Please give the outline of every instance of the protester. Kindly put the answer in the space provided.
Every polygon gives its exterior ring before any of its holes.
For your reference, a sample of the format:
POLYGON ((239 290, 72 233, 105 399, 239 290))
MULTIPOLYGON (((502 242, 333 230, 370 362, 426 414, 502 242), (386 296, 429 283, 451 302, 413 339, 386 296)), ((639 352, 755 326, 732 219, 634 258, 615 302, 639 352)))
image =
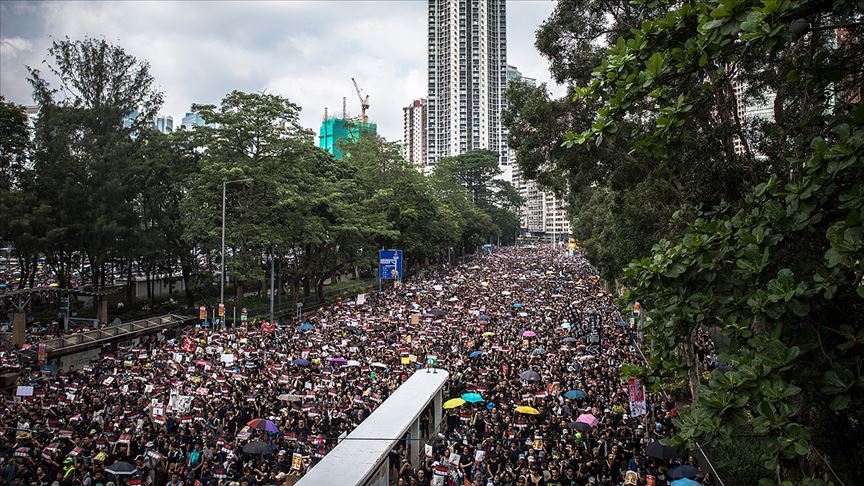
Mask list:
MULTIPOLYGON (((20 377, 18 385, 34 386, 34 395, 14 404, 10 396, 0 414, 0 459, 6 484, 138 484, 171 485, 292 484, 336 445, 340 434, 349 433, 431 356, 452 375, 445 388, 446 399, 476 392, 482 399, 447 410, 443 431, 417 469, 410 465, 404 440, 391 455, 391 477, 406 485, 621 485, 633 470, 639 484, 668 485, 672 462, 647 456, 646 445, 673 432, 674 402, 648 393, 645 413, 632 417, 627 382, 621 380, 620 364, 640 362, 631 329, 622 321, 586 260, 547 248, 504 248, 477 257, 469 264, 449 267, 354 303, 331 306, 284 326, 254 323, 218 331, 208 327, 189 328, 170 340, 167 336, 101 356, 82 369, 54 375, 34 371, 20 377), (117 475, 105 469, 118 462, 128 463, 135 473, 117 475), (536 408, 536 416, 515 411, 524 406, 536 408)), ((423 427, 431 427, 431 417, 423 417, 423 427)), ((699 356, 710 362, 710 350, 699 356)))

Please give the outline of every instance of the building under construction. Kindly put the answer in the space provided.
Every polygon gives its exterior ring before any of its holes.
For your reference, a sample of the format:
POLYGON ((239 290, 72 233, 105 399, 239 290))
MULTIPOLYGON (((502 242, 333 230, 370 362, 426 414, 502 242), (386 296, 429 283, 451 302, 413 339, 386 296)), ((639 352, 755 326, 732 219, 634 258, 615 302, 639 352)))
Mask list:
POLYGON ((339 142, 344 139, 352 142, 358 140, 361 135, 370 135, 375 136, 377 133, 377 127, 376 123, 358 121, 360 120, 325 116, 320 128, 319 135, 319 147, 326 149, 338 159, 341 159, 344 155, 339 147, 339 142))
POLYGON ((369 107, 369 96, 359 86, 356 80, 352 77, 352 82, 361 105, 361 113, 359 117, 349 118, 347 114, 346 101, 343 97, 342 118, 328 116, 326 109, 319 133, 319 147, 327 149, 337 159, 341 159, 344 155, 339 146, 341 141, 346 139, 350 142, 357 141, 362 136, 366 135, 377 136, 377 125, 369 121, 367 114, 369 107))

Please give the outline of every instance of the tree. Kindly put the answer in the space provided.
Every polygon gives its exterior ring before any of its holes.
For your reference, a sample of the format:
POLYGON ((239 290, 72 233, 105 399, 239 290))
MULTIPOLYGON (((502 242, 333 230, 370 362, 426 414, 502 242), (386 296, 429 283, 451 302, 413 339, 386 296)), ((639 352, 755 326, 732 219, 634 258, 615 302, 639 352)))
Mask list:
POLYGON ((469 204, 488 217, 476 221, 476 211, 465 209, 466 222, 473 223, 487 220, 492 224, 468 225, 472 229, 471 235, 464 238, 466 244, 471 240, 467 248, 473 248, 503 236, 505 241, 519 230, 519 222, 516 210, 524 202, 510 182, 496 178, 502 173, 498 163, 498 154, 488 150, 473 150, 457 156, 443 158, 437 162, 433 170, 433 177, 439 180, 441 185, 452 190, 458 187, 463 188, 467 192, 469 204), (475 236, 473 230, 485 232, 475 236))
POLYGON ((860 2, 743 2, 668 3, 665 15, 647 20, 611 45, 588 83, 575 89, 579 101, 599 105, 589 127, 567 135, 568 145, 576 148, 620 143, 626 137, 640 156, 661 161, 673 181, 701 181, 700 175, 686 170, 687 156, 694 166, 707 169, 706 160, 723 162, 711 188, 729 200, 687 214, 679 236, 659 241, 648 257, 634 261, 626 271, 632 294, 651 310, 648 330, 651 364, 645 372, 656 385, 669 378, 685 378, 693 402, 674 420, 678 433, 673 442, 687 446, 697 439, 715 448, 734 448, 740 440, 756 440, 766 469, 762 484, 824 484, 835 476, 850 484, 864 476, 861 466, 862 343, 864 288, 861 284, 864 192, 864 110, 861 106, 864 22, 860 2), (732 370, 716 369, 706 376, 694 352, 694 334, 709 327, 733 340, 719 357, 732 370), (741 81, 753 97, 767 99, 772 92, 774 121, 747 122, 738 117, 735 85, 741 81), (643 123, 644 131, 628 131, 635 117, 643 123), (750 168, 743 180, 732 168, 750 168), (717 127, 717 134, 707 137, 705 127, 717 127), (763 181, 750 190, 750 181, 758 177, 763 181), (702 142, 701 154, 692 142, 702 142))
MULTIPOLYGON (((712 207, 724 200, 734 205, 742 200, 745 194, 769 174, 765 159, 740 155, 734 150, 736 137, 743 127, 727 115, 735 110, 737 99, 719 90, 687 109, 687 136, 678 139, 675 151, 665 150, 648 137, 660 116, 650 106, 650 101, 631 107, 634 116, 621 117, 602 143, 575 143, 582 140, 576 134, 586 133, 596 124, 597 114, 607 110, 597 97, 585 96, 583 86, 591 82, 593 68, 602 62, 607 49, 612 49, 644 21, 662 18, 676 7, 667 3, 598 2, 591 0, 561 0, 552 15, 538 30, 536 46, 550 61, 553 75, 557 81, 568 84, 568 94, 560 99, 552 99, 543 85, 537 87, 511 82, 507 92, 507 108, 501 117, 509 132, 509 144, 516 149, 517 163, 525 177, 538 180, 540 187, 552 191, 567 201, 573 231, 592 261, 607 260, 601 267, 603 277, 610 281, 620 278, 625 262, 645 255, 661 237, 675 237, 681 225, 668 224, 674 211, 691 212, 698 207, 712 207), (594 220, 590 201, 605 197, 612 216, 602 226, 583 223, 594 220), (632 235, 636 238, 607 238, 603 234, 632 235), (650 210, 638 211, 640 204, 650 210), (569 141, 562 147, 562 139, 569 141)), ((701 83, 703 78, 695 77, 679 80, 678 89, 688 89, 701 83)))
POLYGON ((148 63, 139 61, 119 47, 102 40, 87 38, 75 42, 67 38, 53 43, 48 52, 52 60, 45 62, 59 85, 54 88, 38 69, 28 68, 35 99, 40 106, 35 133, 34 164, 37 192, 51 210, 44 240, 45 250, 61 284, 67 286, 77 250, 83 251, 90 265, 90 279, 95 290, 105 286, 106 265, 118 243, 131 238, 137 223, 130 204, 134 195, 127 185, 130 167, 135 161, 138 144, 134 135, 144 128, 161 104, 163 95, 154 89, 148 63))

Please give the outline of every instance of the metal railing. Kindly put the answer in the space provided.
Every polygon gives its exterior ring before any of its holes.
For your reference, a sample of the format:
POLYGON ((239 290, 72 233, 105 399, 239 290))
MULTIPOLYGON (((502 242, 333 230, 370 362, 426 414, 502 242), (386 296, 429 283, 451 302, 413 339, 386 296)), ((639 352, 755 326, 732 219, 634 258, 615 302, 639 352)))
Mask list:
MULTIPOLYGON (((49 358, 72 353, 78 351, 95 347, 107 342, 112 342, 126 339, 130 339, 159 330, 180 326, 193 320, 193 317, 169 314, 120 324, 45 340, 41 344, 45 344, 47 356, 49 358)), ((25 354, 29 357, 35 357, 37 347, 33 346, 25 354)))

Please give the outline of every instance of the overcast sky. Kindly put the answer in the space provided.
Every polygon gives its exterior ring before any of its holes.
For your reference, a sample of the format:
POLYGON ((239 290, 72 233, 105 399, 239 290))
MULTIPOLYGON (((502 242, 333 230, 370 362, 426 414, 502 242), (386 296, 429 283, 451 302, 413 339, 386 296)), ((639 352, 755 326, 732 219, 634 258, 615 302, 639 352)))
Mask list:
MULTIPOLYGON (((215 103, 231 90, 272 92, 286 97, 302 106, 301 123, 317 132, 325 106, 332 112, 341 112, 342 97, 347 95, 349 115, 359 113, 359 104, 350 79, 353 75, 370 97, 370 116, 379 126, 379 133, 390 140, 402 139, 401 108, 413 99, 426 96, 427 53, 426 49, 427 9, 426 0, 241 2, 130 2, 23 2, 3 0, 0 4, 0 95, 20 104, 31 104, 31 91, 26 79, 25 65, 38 66, 45 57, 51 38, 97 36, 118 43, 137 58, 149 61, 158 87, 166 93, 162 113, 173 116, 177 125, 192 103, 215 103)), ((534 49, 534 31, 555 8, 552 0, 507 1, 508 60, 527 76, 549 82, 548 63, 534 49)))

